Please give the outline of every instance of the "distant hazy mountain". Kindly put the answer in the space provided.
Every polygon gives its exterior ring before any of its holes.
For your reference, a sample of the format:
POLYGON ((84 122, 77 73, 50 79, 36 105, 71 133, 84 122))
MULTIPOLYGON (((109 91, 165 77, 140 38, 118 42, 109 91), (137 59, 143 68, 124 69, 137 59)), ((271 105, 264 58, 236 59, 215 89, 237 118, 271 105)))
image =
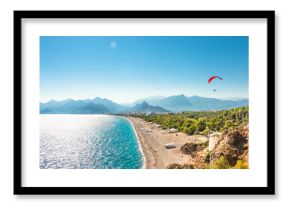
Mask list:
POLYGON ((96 104, 100 104, 104 106, 113 113, 120 112, 121 112, 127 109, 127 107, 120 105, 112 101, 105 98, 103 99, 99 97, 97 97, 92 100, 89 102, 96 104))
POLYGON ((132 107, 145 101, 149 104, 152 105, 160 104, 158 103, 166 97, 162 96, 150 96, 150 97, 139 99, 133 102, 134 103, 129 103, 125 104, 126 106, 131 107, 132 107))
POLYGON ((88 100, 74 100, 70 99, 59 101, 52 100, 46 103, 40 103, 40 113, 43 114, 100 114, 121 113, 135 112, 144 113, 158 113, 169 112, 169 111, 158 106, 154 106, 150 105, 145 101, 132 107, 126 107, 118 104, 110 100, 97 97, 91 100, 87 99, 88 100))
POLYGON ((188 99, 188 98, 183 95, 175 95, 177 96, 173 96, 167 97, 161 100, 158 104, 154 104, 165 108, 166 109, 173 111, 182 111, 191 110, 192 105, 188 99))
POLYGON ((55 100, 40 104, 40 113, 43 114, 107 114, 112 113, 110 110, 103 105, 99 104, 91 103, 90 101, 86 100, 77 100, 77 101, 70 99, 62 101, 55 101, 55 100))
POLYGON ((40 112, 43 113, 64 113, 70 113, 74 112, 75 109, 86 106, 87 104, 87 103, 81 100, 75 100, 77 101, 70 99, 65 99, 67 100, 60 101, 52 100, 46 103, 40 103, 40 112))
POLYGON ((248 105, 248 101, 247 99, 237 100, 239 99, 231 100, 227 100, 212 98, 207 98, 196 96, 191 96, 193 97, 188 97, 189 101, 193 104, 192 105, 193 110, 213 110, 230 109, 236 107, 244 106, 248 105))
POLYGON ((112 113, 111 111, 107 109, 104 105, 98 104, 90 103, 82 107, 80 107, 76 109, 71 112, 73 114, 108 114, 112 113))
POLYGON ((93 99, 79 100, 68 99, 61 101, 52 100, 46 103, 40 103, 40 113, 45 114, 103 114, 116 113, 139 112, 147 113, 150 112, 157 113, 170 112, 168 111, 177 112, 187 111, 210 110, 215 110, 230 109, 235 107, 239 107, 248 105, 248 99, 239 99, 235 98, 229 99, 224 99, 208 98, 197 96, 193 96, 189 97, 184 95, 176 95, 167 97, 158 96, 150 97, 138 100, 132 103, 127 106, 121 105, 112 101, 108 99, 97 97, 93 99))
POLYGON ((150 105, 145 101, 141 102, 143 103, 138 104, 133 107, 128 109, 128 112, 132 112, 145 113, 160 113, 169 112, 169 110, 167 110, 159 106, 154 106, 150 105))
POLYGON ((176 96, 162 97, 164 98, 154 99, 155 100, 150 102, 146 101, 150 104, 155 106, 159 106, 165 109, 175 112, 188 111, 209 110, 215 110, 230 109, 236 107, 244 106, 248 105, 248 99, 233 98, 231 99, 225 99, 209 98, 197 96, 190 96, 190 97, 183 95, 174 95, 176 96))

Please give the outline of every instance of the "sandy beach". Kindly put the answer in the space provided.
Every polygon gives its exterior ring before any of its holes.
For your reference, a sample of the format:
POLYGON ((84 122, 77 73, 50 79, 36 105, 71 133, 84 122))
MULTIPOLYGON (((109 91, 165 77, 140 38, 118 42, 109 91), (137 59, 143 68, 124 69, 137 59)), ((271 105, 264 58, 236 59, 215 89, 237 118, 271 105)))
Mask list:
POLYGON ((125 117, 131 121, 136 131, 143 151, 146 159, 146 169, 165 169, 168 165, 173 163, 184 164, 188 164, 192 162, 192 159, 190 155, 182 154, 180 151, 180 147, 186 143, 190 142, 194 142, 198 140, 203 140, 203 137, 197 136, 190 136, 184 133, 179 132, 175 133, 169 133, 168 131, 158 127, 154 123, 147 122, 140 118, 132 117, 125 117), (176 148, 166 149, 164 145, 168 143, 174 143, 176 146, 176 148))

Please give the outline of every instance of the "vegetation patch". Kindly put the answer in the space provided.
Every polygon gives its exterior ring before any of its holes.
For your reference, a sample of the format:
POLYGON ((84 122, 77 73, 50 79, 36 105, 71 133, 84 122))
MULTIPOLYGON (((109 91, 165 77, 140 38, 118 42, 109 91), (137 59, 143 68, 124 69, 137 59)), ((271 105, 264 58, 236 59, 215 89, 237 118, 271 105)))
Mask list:
POLYGON ((208 141, 200 143, 196 143, 192 142, 193 143, 187 143, 182 146, 181 147, 180 149, 181 153, 186 154, 192 154, 203 149, 207 148, 208 146, 208 141))
POLYGON ((190 135, 198 134, 202 134, 207 135, 211 132, 217 132, 215 131, 221 132, 227 130, 231 130, 241 128, 248 124, 249 110, 248 106, 243 107, 235 108, 229 110, 211 111, 181 112, 183 113, 169 114, 160 114, 144 115, 138 116, 149 122, 153 122, 160 125, 163 129, 167 129, 174 128, 179 130, 177 131, 183 132, 190 135))
POLYGON ((211 163, 204 168, 213 169, 227 169, 231 168, 231 166, 227 160, 224 156, 221 156, 221 157, 212 163, 211 163))
POLYGON ((235 166, 234 167, 234 168, 239 169, 248 169, 249 168, 248 163, 247 161, 243 160, 237 160, 237 162, 235 166))
POLYGON ((191 164, 185 164, 181 165, 181 164, 174 163, 167 166, 168 169, 194 169, 194 166, 191 164))

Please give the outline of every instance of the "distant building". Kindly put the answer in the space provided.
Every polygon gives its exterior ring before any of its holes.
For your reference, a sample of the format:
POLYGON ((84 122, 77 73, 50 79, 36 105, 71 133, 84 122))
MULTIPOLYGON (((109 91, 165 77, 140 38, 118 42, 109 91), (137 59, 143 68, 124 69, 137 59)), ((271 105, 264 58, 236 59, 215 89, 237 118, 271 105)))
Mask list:
POLYGON ((166 149, 176 148, 176 145, 173 143, 168 143, 164 145, 166 149))
POLYGON ((209 146, 208 147, 209 151, 212 151, 215 147, 218 142, 219 138, 219 134, 217 133, 213 133, 209 135, 209 146))
POLYGON ((154 125, 158 128, 160 128, 162 126, 158 124, 154 125))
POLYGON ((174 133, 178 132, 178 130, 174 128, 171 128, 171 130, 170 128, 168 132, 170 133, 174 133))

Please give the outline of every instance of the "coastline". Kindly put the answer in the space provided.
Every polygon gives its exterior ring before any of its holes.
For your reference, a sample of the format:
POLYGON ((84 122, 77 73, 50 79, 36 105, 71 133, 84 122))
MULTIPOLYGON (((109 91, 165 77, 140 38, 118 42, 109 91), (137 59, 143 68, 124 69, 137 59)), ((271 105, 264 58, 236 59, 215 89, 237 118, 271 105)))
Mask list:
POLYGON ((177 163, 180 164, 188 164, 192 162, 192 156, 184 154, 180 152, 180 147, 184 144, 189 142, 193 142, 199 140, 199 136, 190 136, 180 132, 174 133, 169 133, 161 128, 159 128, 155 125, 145 121, 143 119, 135 117, 127 117, 121 116, 130 121, 134 129, 136 135, 138 139, 137 139, 141 149, 140 149, 144 156, 144 168, 149 169, 166 169, 169 164, 177 163), (166 149, 164 145, 167 143, 174 143, 176 146, 176 148, 170 149, 166 149))
POLYGON ((146 157, 143 150, 140 140, 138 136, 138 132, 137 134, 136 129, 134 125, 131 120, 125 117, 121 116, 118 117, 120 117, 127 120, 131 125, 134 131, 138 145, 140 151, 143 159, 143 163, 141 167, 141 169, 146 169, 146 163, 147 165, 146 161, 146 157))

